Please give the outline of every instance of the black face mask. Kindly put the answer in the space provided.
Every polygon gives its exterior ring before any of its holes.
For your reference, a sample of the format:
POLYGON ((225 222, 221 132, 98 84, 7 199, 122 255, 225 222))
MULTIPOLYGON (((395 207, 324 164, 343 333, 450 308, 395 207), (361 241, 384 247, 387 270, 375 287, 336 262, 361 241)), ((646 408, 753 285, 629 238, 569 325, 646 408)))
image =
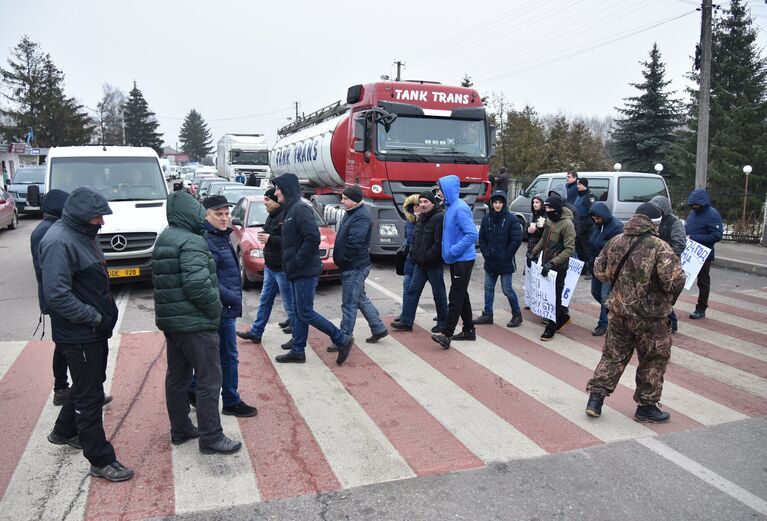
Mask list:
POLYGON ((546 213, 548 217, 551 221, 556 222, 560 220, 562 215, 562 211, 560 210, 547 210, 546 213))

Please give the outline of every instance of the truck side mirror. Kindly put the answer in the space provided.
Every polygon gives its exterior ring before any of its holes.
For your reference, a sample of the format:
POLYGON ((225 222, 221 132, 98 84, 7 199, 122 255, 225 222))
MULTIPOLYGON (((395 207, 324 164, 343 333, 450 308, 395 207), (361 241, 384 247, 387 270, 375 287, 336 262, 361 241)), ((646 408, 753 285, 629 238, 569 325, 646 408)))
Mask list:
POLYGON ((489 156, 492 157, 495 155, 497 146, 496 129, 496 125, 489 125, 490 148, 489 156))
POLYGON ((28 204, 31 206, 40 207, 40 190, 38 185, 33 184, 28 186, 26 199, 28 204))
POLYGON ((366 135, 366 119, 363 115, 354 119, 354 151, 357 152, 363 153, 367 150, 366 135))

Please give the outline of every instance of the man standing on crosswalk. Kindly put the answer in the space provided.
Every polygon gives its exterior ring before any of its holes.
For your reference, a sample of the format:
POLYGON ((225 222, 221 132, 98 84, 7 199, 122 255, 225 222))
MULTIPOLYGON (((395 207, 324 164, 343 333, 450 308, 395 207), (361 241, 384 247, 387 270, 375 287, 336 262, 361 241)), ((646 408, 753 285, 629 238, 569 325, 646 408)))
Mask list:
POLYGON ((135 472, 117 461, 113 445, 106 439, 101 411, 105 400, 103 384, 105 379, 108 353, 108 343, 118 318, 118 309, 111 294, 105 259, 96 237, 104 222, 103 216, 113 213, 103 196, 85 187, 75 188, 65 203, 61 219, 53 224, 40 242, 39 251, 44 299, 50 312, 53 341, 64 356, 72 377, 73 385, 66 397, 48 441, 52 443, 80 448, 90 463, 90 474, 113 482, 130 480, 135 472))
POLYGON ((670 415, 657 407, 662 395, 663 380, 671 350, 671 326, 668 317, 674 303, 684 287, 685 275, 678 258, 668 244, 658 237, 657 227, 662 217, 660 210, 650 203, 641 204, 626 225, 624 233, 609 241, 595 261, 594 274, 600 281, 611 283, 612 290, 607 302, 609 317, 606 339, 601 359, 586 389, 590 394, 585 414, 593 417, 600 417, 604 398, 612 393, 636 349, 639 363, 636 373, 636 387, 634 398, 638 405, 633 419, 640 422, 662 423, 669 421, 670 415))

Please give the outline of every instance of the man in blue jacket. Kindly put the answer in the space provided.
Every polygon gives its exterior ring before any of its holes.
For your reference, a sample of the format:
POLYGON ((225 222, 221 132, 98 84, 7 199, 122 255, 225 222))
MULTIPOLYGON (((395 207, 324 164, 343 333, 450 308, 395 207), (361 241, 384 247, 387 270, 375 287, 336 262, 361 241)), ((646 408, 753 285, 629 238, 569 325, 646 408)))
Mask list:
POLYGON ((133 471, 117 461, 112 444, 106 439, 102 417, 102 408, 105 398, 103 384, 105 378, 108 353, 108 342, 118 318, 118 310, 110 290, 105 258, 99 245, 97 235, 105 216, 113 213, 103 196, 85 187, 79 187, 74 190, 65 203, 61 219, 54 223, 40 242, 39 251, 44 298, 50 314, 53 340, 65 357, 72 377, 72 387, 65 400, 53 429, 48 436, 48 442, 80 448, 90 463, 90 476, 105 478, 110 481, 124 481, 133 478, 133 471))
MULTIPOLYGON (((341 201, 346 211, 346 215, 339 226, 334 244, 333 257, 335 264, 342 272, 342 318, 340 329, 347 335, 353 334, 358 310, 361 311, 371 330, 372 335, 366 339, 366 343, 375 343, 389 334, 381 318, 378 311, 365 293, 365 281, 371 269, 369 251, 372 223, 369 213, 363 202, 362 189, 357 185, 351 185, 343 191, 341 201)), ((338 346, 332 345, 328 348, 328 352, 339 352, 338 346)))
POLYGON ((490 212, 484 216, 480 227, 479 238, 479 244, 484 260, 485 282, 484 310, 480 316, 474 319, 474 324, 493 324, 493 306, 496 281, 501 277, 501 288, 504 295, 508 298, 512 313, 512 319, 507 323, 507 327, 518 327, 523 320, 518 299, 512 285, 512 276, 516 269, 515 258, 516 253, 521 243, 521 226, 518 219, 508 211, 506 192, 497 191, 492 194, 490 212))
MULTIPOLYGON (((43 196, 42 205, 43 219, 31 234, 30 243, 33 264, 38 285, 38 298, 42 321, 44 319, 43 315, 48 315, 49 311, 45 302, 42 283, 42 273, 39 256, 39 244, 51 226, 61 218, 63 209, 69 194, 57 189, 52 189, 43 196)), ((69 390, 66 360, 59 347, 54 346, 52 366, 54 379, 54 387, 53 404, 60 407, 63 403, 69 390)))
POLYGON ((289 352, 274 359, 279 363, 305 363, 305 348, 308 336, 308 326, 311 325, 330 337, 333 344, 339 347, 336 363, 341 366, 347 358, 354 342, 353 336, 343 332, 324 317, 314 310, 313 305, 316 288, 322 269, 322 265, 319 254, 320 235, 313 211, 301 198, 300 182, 295 174, 287 173, 274 178, 275 192, 285 212, 285 218, 282 230, 282 252, 283 268, 291 287, 297 320, 292 329, 292 346, 289 352))
POLYGON ((257 415, 257 408, 245 403, 240 397, 238 390, 238 355, 236 329, 236 318, 242 316, 242 300, 240 267, 229 237, 232 231, 229 204, 225 196, 215 195, 204 199, 205 219, 202 229, 206 232, 207 244, 216 265, 219 295, 222 305, 221 317, 218 329, 222 380, 221 392, 223 404, 222 414, 240 417, 250 417, 257 415))
MULTIPOLYGON (((620 220, 613 216, 606 204, 602 202, 594 202, 589 209, 589 214, 594 223, 589 243, 591 258, 596 259, 608 241, 623 232, 623 225, 620 220)), ((591 295, 600 305, 600 314, 597 326, 592 333, 593 336, 602 336, 607 333, 608 321, 608 311, 605 303, 611 291, 611 286, 609 282, 603 282, 594 276, 591 281, 591 295)))
POLYGON ((433 334, 431 338, 445 349, 449 349, 452 340, 475 340, 476 338, 468 289, 476 254, 475 246, 478 233, 473 220, 472 211, 464 201, 460 199, 460 181, 457 175, 449 175, 439 179, 439 195, 445 202, 446 209, 445 213, 442 240, 442 255, 444 262, 450 267, 451 285, 448 297, 448 312, 447 323, 441 334, 433 334), (462 323, 462 333, 453 336, 460 316, 462 323))
POLYGON ((721 217, 718 211, 712 207, 707 193, 703 188, 692 191, 688 199, 688 206, 692 207, 685 223, 686 234, 690 239, 712 249, 697 277, 697 284, 699 291, 697 304, 694 312, 690 316, 691 320, 704 318, 710 291, 710 272, 711 264, 714 259, 714 245, 723 238, 723 226, 721 217))

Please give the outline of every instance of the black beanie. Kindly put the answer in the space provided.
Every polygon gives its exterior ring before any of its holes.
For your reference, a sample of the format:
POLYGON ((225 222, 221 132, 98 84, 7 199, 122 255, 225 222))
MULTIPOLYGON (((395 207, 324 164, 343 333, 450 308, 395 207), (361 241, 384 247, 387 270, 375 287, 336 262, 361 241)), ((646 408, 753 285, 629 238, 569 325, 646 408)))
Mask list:
POLYGON ((583 186, 588 187, 589 186, 589 182, 587 178, 580 177, 576 180, 578 184, 582 184, 583 186))
POLYGON ((419 199, 423 198, 428 200, 432 203, 436 205, 437 204, 437 200, 436 195, 432 192, 428 190, 424 191, 419 194, 419 199))
POLYGON ((357 185, 352 185, 343 190, 343 195, 358 204, 363 198, 362 189, 357 185))
POLYGON ((265 191, 264 196, 271 200, 275 202, 279 202, 278 198, 276 195, 276 189, 274 187, 267 189, 266 192, 265 191))
POLYGON ((659 223, 662 218, 662 214, 659 208, 649 203, 642 203, 637 209, 635 213, 639 215, 645 215, 652 221, 656 224, 659 223))
POLYGON ((553 195, 555 196, 550 196, 546 199, 544 204, 552 209, 551 211, 545 210, 550 219, 555 222, 560 220, 562 215, 563 207, 563 203, 562 198, 557 195, 553 195))

